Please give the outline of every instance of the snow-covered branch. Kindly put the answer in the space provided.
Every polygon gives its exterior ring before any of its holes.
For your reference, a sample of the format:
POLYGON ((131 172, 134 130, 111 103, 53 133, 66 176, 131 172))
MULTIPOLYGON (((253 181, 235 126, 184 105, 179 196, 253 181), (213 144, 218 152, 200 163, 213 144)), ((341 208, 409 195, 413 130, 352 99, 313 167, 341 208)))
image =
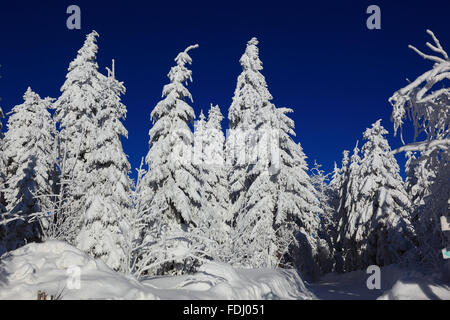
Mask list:
POLYGON ((450 147, 450 139, 441 139, 443 140, 438 140, 426 141, 411 143, 391 151, 391 154, 395 154, 403 152, 414 151, 423 151, 438 148, 442 148, 442 149, 450 147))
MULTIPOLYGON (((423 132, 427 135, 427 140, 440 139, 447 139, 450 119, 449 114, 450 102, 450 89, 443 84, 444 87, 433 91, 433 87, 442 81, 450 79, 450 60, 446 52, 432 31, 426 30, 430 34, 434 41, 434 45, 427 42, 427 47, 441 56, 427 54, 423 53, 415 47, 411 45, 408 47, 425 59, 434 62, 433 68, 420 76, 403 88, 395 92, 389 99, 393 109, 391 118, 394 123, 394 133, 396 134, 398 129, 403 127, 403 120, 406 116, 413 121, 415 131, 414 140, 423 132)), ((401 132, 401 138, 404 143, 403 138, 401 132)))

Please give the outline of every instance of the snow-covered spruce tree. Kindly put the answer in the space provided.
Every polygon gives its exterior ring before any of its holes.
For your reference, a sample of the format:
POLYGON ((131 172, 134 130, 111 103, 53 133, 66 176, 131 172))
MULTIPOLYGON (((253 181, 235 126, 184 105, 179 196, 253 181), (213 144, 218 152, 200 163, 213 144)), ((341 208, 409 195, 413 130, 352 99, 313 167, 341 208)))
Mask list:
POLYGON ((330 204, 334 211, 336 212, 339 205, 339 193, 341 181, 342 180, 341 175, 341 169, 338 167, 336 162, 334 162, 334 166, 330 181, 329 180, 328 189, 330 193, 330 204))
POLYGON ((415 194, 415 228, 417 232, 420 251, 423 262, 439 268, 443 262, 440 250, 448 245, 446 238, 441 230, 440 221, 441 216, 449 216, 450 208, 450 184, 449 180, 450 172, 450 139, 449 135, 450 113, 450 90, 447 82, 450 78, 450 58, 432 31, 427 30, 434 43, 425 43, 436 55, 423 53, 413 46, 408 46, 423 58, 433 62, 433 67, 403 88, 395 92, 389 100, 393 108, 392 117, 395 133, 400 129, 401 137, 403 142, 402 126, 406 117, 413 122, 414 130, 414 141, 394 151, 394 153, 406 151, 419 151, 420 155, 416 160, 412 161, 415 165, 415 174, 418 189, 421 189, 419 195, 415 194))
POLYGON ((428 170, 426 163, 426 158, 422 157, 417 158, 417 152, 411 151, 407 151, 405 155, 407 159, 405 166, 406 179, 405 184, 405 189, 409 195, 413 206, 413 212, 417 214, 417 209, 425 203, 424 201, 429 189, 433 182, 435 178, 435 174, 432 170, 428 170))
POLYGON ((272 133, 272 124, 276 122, 277 114, 275 106, 269 101, 273 98, 268 90, 264 77, 260 72, 262 68, 262 63, 259 58, 258 41, 255 37, 248 42, 245 52, 239 60, 243 70, 238 79, 232 103, 229 109, 230 128, 227 143, 227 157, 231 164, 229 179, 232 212, 234 216, 233 263, 249 267, 276 267, 280 259, 277 255, 276 236, 274 227, 275 213, 275 202, 273 198, 276 193, 276 185, 269 173, 270 162, 267 145, 264 140, 264 136, 272 133), (271 121, 274 117, 276 121, 271 121))
POLYGON ((333 205, 334 205, 340 219, 340 217, 343 209, 346 196, 348 180, 349 162, 350 164, 349 151, 344 149, 343 154, 343 158, 341 162, 341 167, 334 177, 330 183, 336 192, 336 197, 334 202, 333 200, 333 205))
POLYGON ((121 222, 121 228, 124 241, 122 246, 125 257, 125 263, 123 269, 125 273, 133 275, 137 278, 139 278, 141 274, 140 267, 146 267, 139 263, 144 259, 147 252, 149 252, 144 248, 152 243, 144 242, 145 229, 148 225, 145 223, 148 212, 143 207, 142 196, 143 186, 142 181, 146 171, 143 167, 144 163, 143 157, 141 160, 140 166, 137 170, 137 178, 131 191, 131 196, 132 206, 128 213, 121 222))
POLYGON ((343 214, 341 209, 346 193, 348 181, 349 157, 349 150, 344 150, 340 168, 335 164, 332 178, 329 185, 330 191, 330 197, 331 199, 330 204, 334 211, 334 221, 336 225, 337 230, 335 231, 337 232, 334 239, 334 249, 336 265, 335 266, 335 270, 339 272, 343 272, 343 266, 342 247, 340 242, 339 231, 339 223, 342 218, 343 214))
POLYGON ((342 256, 344 263, 343 269, 348 269, 346 265, 353 266, 355 262, 351 259, 355 258, 352 252, 348 253, 348 248, 351 248, 354 244, 353 242, 347 243, 348 239, 348 235, 355 227, 357 217, 358 218, 359 214, 356 207, 359 199, 360 185, 360 177, 358 172, 361 160, 359 154, 358 141, 357 141, 350 160, 350 164, 347 170, 345 187, 346 189, 342 191, 343 196, 342 201, 342 208, 338 226, 338 237, 339 247, 343 248, 342 256))
POLYGON ((48 197, 39 197, 39 195, 53 194, 54 180, 54 148, 56 129, 48 109, 53 99, 49 98, 41 99, 39 95, 28 88, 24 95, 24 103, 14 107, 8 120, 7 129, 4 140, 4 150, 3 155, 6 166, 5 199, 6 199, 8 216, 19 218, 7 224, 6 245, 7 250, 12 250, 31 241, 39 241, 43 231, 37 222, 29 222, 31 215, 40 211, 42 207, 47 205, 44 201, 49 201, 48 197))
POLYGON ((329 186, 329 177, 330 173, 326 174, 321 165, 314 161, 314 166, 310 169, 311 173, 311 182, 315 189, 317 197, 322 213, 319 214, 320 220, 320 225, 318 233, 318 263, 322 271, 326 273, 334 270, 335 261, 334 258, 334 254, 335 240, 337 236, 337 224, 335 220, 335 211, 332 205, 333 190, 329 186))
POLYGON ((184 83, 192 79, 192 71, 186 68, 186 64, 191 64, 192 60, 188 53, 192 49, 199 47, 194 44, 175 57, 176 66, 172 67, 168 75, 170 83, 164 86, 162 94, 164 99, 159 102, 151 113, 151 119, 154 125, 150 130, 149 151, 145 159, 149 169, 143 179, 143 200, 146 210, 149 210, 148 221, 148 232, 145 237, 153 240, 155 246, 148 248, 149 253, 143 263, 148 265, 145 271, 149 273, 175 273, 191 271, 192 253, 193 248, 192 241, 188 239, 189 231, 196 225, 198 212, 201 204, 200 190, 201 184, 198 167, 193 164, 193 134, 189 126, 195 117, 194 110, 185 100, 193 98, 184 83))
POLYGON ((363 137, 367 141, 362 148, 363 158, 357 170, 350 172, 349 187, 348 191, 351 195, 345 206, 347 216, 342 226, 341 239, 344 252, 345 271, 349 271, 363 268, 373 264, 381 266, 399 262, 401 256, 413 248, 414 233, 410 221, 410 202, 399 173, 399 167, 384 136, 387 132, 381 125, 380 119, 364 132, 363 137), (356 186, 352 188, 353 181, 356 181, 356 186))
POLYGON ((130 165, 122 147, 121 137, 127 137, 128 133, 121 121, 126 118, 126 107, 121 101, 120 96, 125 93, 125 88, 122 82, 115 79, 114 69, 109 71, 108 77, 100 76, 101 96, 99 107, 95 113, 96 128, 95 136, 91 138, 89 151, 86 155, 86 165, 87 173, 86 178, 85 211, 81 220, 81 229, 76 239, 77 247, 95 257, 101 258, 108 266, 115 270, 125 271, 126 261, 124 250, 124 228, 127 228, 125 217, 129 214, 132 206, 130 193, 131 181, 128 176, 130 165))
POLYGON ((100 107, 103 98, 102 91, 104 87, 104 75, 99 73, 96 58, 98 48, 96 42, 98 35, 96 31, 92 31, 86 39, 76 58, 70 63, 66 77, 66 80, 61 89, 62 93, 54 105, 55 111, 54 118, 59 125, 60 158, 65 160, 65 167, 61 177, 61 186, 64 186, 66 209, 63 213, 72 217, 57 217, 63 219, 72 225, 63 228, 69 232, 60 237, 76 245, 76 238, 80 230, 82 214, 86 213, 89 182, 87 162, 90 155, 94 151, 98 127, 96 115, 100 107))
MULTIPOLYGON (((300 240, 302 249, 307 247, 310 253, 315 250, 318 223, 318 203, 312 186, 306 173, 307 169, 305 157, 300 145, 296 145, 292 139, 294 122, 285 115, 292 110, 283 108, 278 109, 271 103, 272 97, 268 90, 264 77, 260 72, 262 67, 257 46, 258 40, 254 38, 248 42, 246 50, 240 60, 243 70, 238 79, 233 101, 229 110, 230 129, 227 141, 227 155, 230 167, 229 182, 233 213, 235 217, 233 243, 234 263, 251 267, 273 267, 293 262, 292 249, 297 247, 300 240)), ((303 256, 303 263, 309 258, 303 256)))
POLYGON ((215 237, 221 246, 229 245, 229 235, 230 231, 229 227, 232 221, 232 215, 229 209, 229 193, 227 177, 227 169, 225 159, 225 138, 221 124, 223 116, 218 105, 215 106, 211 105, 208 114, 208 120, 206 124, 206 142, 203 149, 205 155, 204 170, 207 170, 203 176, 204 181, 208 184, 210 189, 206 193, 206 197, 209 201, 209 204, 217 214, 217 222, 221 230, 215 237))
MULTIPOLYGON (((293 110, 285 108, 277 109, 279 119, 277 131, 279 145, 275 148, 279 153, 279 171, 274 176, 277 191, 275 200, 276 206, 275 224, 279 254, 284 254, 281 265, 293 265, 306 275, 316 279, 320 272, 318 263, 319 253, 323 255, 328 249, 325 243, 321 242, 318 236, 320 225, 319 215, 324 214, 317 198, 317 193, 307 173, 308 169, 306 161, 306 156, 300 143, 296 144, 291 137, 295 136, 294 127, 294 121, 287 116, 293 110)), ((322 264, 326 270, 326 264, 322 264)))
POLYGON ((194 160, 196 165, 199 169, 202 178, 201 195, 202 202, 199 214, 197 227, 192 231, 196 232, 210 240, 205 250, 212 259, 227 262, 230 257, 230 226, 232 218, 229 209, 229 201, 228 186, 224 155, 224 148, 225 138, 222 130, 221 123, 223 117, 219 107, 211 105, 208 115, 208 121, 206 122, 202 111, 200 115, 200 120, 196 122, 194 134, 194 160))
MULTIPOLYGON (((199 120, 195 121, 193 137, 194 141, 193 157, 194 164, 200 168, 202 167, 205 161, 205 157, 206 155, 204 151, 204 146, 206 143, 206 128, 205 130, 206 124, 205 116, 202 109, 199 116, 199 120)), ((203 205, 203 191, 202 194, 202 207, 203 205)))

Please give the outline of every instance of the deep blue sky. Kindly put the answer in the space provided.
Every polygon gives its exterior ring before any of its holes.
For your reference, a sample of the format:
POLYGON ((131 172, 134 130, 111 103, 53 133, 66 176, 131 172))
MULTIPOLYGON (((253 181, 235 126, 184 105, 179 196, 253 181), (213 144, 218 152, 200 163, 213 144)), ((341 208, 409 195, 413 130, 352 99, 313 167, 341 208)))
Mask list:
POLYGON ((101 72, 115 57, 117 66, 116 77, 125 83, 127 92, 123 99, 129 111, 125 125, 129 132, 129 139, 123 142, 133 168, 138 167, 140 159, 148 150, 149 113, 161 97, 162 86, 168 82, 166 75, 174 63, 173 58, 188 45, 197 43, 201 46, 191 53, 194 82, 188 87, 193 96, 196 115, 202 109, 207 110, 211 102, 219 104, 226 118, 241 67, 238 62, 250 37, 256 36, 260 41, 260 57, 264 64, 264 74, 277 107, 293 107, 297 136, 296 141, 300 141, 310 162, 317 158, 327 171, 332 170, 334 160, 340 162, 342 149, 352 149, 356 140, 361 140, 363 130, 379 118, 390 133, 389 139, 392 147, 400 146, 399 137, 392 137, 391 108, 387 100, 393 92, 406 84, 406 78, 413 79, 430 68, 429 64, 406 47, 409 43, 423 49, 429 38, 425 31, 428 27, 434 31, 446 49, 450 50, 449 12, 450 0, 404 1, 272 1, 266 3, 259 1, 129 1, 55 1, 23 2, 3 1, 0 7, 0 60, 1 68, 0 93, 2 109, 7 112, 15 105, 21 103, 24 92, 29 85, 42 96, 58 97, 69 64, 84 41, 85 34, 94 29, 100 34, 98 59, 101 72), (81 7, 81 30, 67 30, 66 25, 66 7, 75 3, 81 7), (366 25, 366 9, 372 3, 381 7, 381 30, 367 30, 366 25))

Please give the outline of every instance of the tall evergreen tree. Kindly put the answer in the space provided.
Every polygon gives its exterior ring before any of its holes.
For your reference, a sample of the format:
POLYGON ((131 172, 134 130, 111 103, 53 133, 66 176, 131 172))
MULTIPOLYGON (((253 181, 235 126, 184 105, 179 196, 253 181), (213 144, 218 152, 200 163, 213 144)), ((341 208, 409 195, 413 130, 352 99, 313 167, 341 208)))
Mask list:
POLYGON ((105 261, 107 265, 116 270, 125 270, 124 238, 121 232, 127 232, 122 228, 126 228, 125 219, 130 212, 132 206, 130 192, 131 181, 128 176, 130 165, 122 147, 121 137, 127 137, 128 133, 121 121, 126 118, 126 106, 121 102, 120 95, 125 93, 125 88, 122 82, 115 79, 114 70, 106 77, 100 77, 103 90, 101 104, 95 115, 97 128, 95 137, 91 145, 91 152, 87 154, 86 161, 88 173, 87 177, 86 212, 82 219, 82 225, 81 230, 77 237, 77 243, 79 248, 105 261))
POLYGON ((269 174, 269 157, 266 138, 272 131, 270 125, 276 122, 277 115, 275 107, 270 101, 272 97, 268 90, 264 77, 260 72, 262 68, 262 63, 259 58, 258 41, 255 37, 248 42, 245 52, 239 60, 243 70, 238 79, 232 103, 229 109, 230 130, 227 142, 227 151, 231 167, 229 179, 232 205, 232 211, 235 216, 235 233, 238 237, 233 242, 236 262, 243 265, 257 267, 275 267, 278 263, 275 231, 274 227, 275 203, 272 196, 276 193, 276 186, 269 174))
POLYGON ((40 212, 42 206, 47 205, 42 201, 48 201, 48 198, 39 196, 52 194, 54 183, 54 147, 56 131, 55 125, 48 110, 52 100, 51 98, 42 99, 28 87, 24 95, 24 103, 16 106, 12 110, 7 124, 8 130, 5 135, 4 144, 4 157, 6 165, 6 174, 5 193, 8 215, 22 218, 11 222, 7 226, 7 249, 12 250, 30 241, 36 241, 40 239, 42 230, 37 222, 29 223, 32 214, 40 212))
MULTIPOLYGON (((186 231, 196 224, 197 217, 201 202, 200 192, 201 186, 198 167, 193 164, 193 134, 189 126, 195 117, 193 108, 187 103, 187 99, 193 101, 190 92, 183 84, 192 79, 192 71, 186 68, 186 64, 191 64, 192 60, 188 53, 191 49, 199 47, 195 45, 187 48, 175 58, 176 66, 172 67, 168 75, 171 82, 163 87, 163 100, 159 101, 151 113, 151 118, 153 125, 149 132, 150 137, 149 146, 149 151, 146 157, 146 162, 149 169, 143 179, 143 190, 142 200, 149 212, 149 226, 160 225, 152 234, 145 235, 159 240, 174 233, 186 231)), ((164 243, 164 249, 155 250, 154 260, 168 260, 172 250, 181 243, 164 243)), ((148 228, 148 231, 156 229, 148 228)))
MULTIPOLYGON (((321 165, 314 161, 314 166, 310 169, 311 173, 311 182, 315 189, 322 213, 319 214, 320 220, 320 225, 318 233, 318 262, 322 272, 326 273, 333 271, 335 263, 334 256, 335 240, 337 236, 337 224, 335 220, 335 211, 332 205, 334 190, 329 185, 329 177, 330 173, 326 175, 321 165)), ((335 170, 338 170, 336 164, 335 165, 335 170)))
POLYGON ((72 216, 65 219, 70 225, 68 233, 62 236, 69 242, 76 244, 76 237, 80 231, 82 215, 86 212, 88 201, 89 173, 88 160, 95 151, 98 126, 97 115, 104 97, 102 93, 104 86, 104 76, 99 73, 96 58, 98 47, 95 41, 99 34, 93 30, 86 39, 75 60, 70 63, 66 77, 66 80, 61 89, 62 93, 54 105, 55 111, 54 118, 59 124, 60 158, 64 160, 64 169, 62 173, 61 182, 65 191, 65 198, 68 208, 64 214, 72 216))
POLYGON ((290 243, 298 241, 293 238, 301 234, 308 240, 304 244, 316 247, 313 238, 317 235, 318 219, 317 214, 320 209, 307 173, 305 157, 300 145, 296 145, 292 139, 294 123, 286 114, 292 110, 284 108, 277 109, 271 102, 272 97, 268 90, 264 77, 261 73, 262 63, 259 58, 258 42, 255 37, 248 42, 246 50, 240 60, 243 70, 238 79, 233 101, 229 110, 230 130, 227 142, 227 155, 230 166, 229 182, 232 211, 235 216, 234 231, 236 238, 233 242, 236 262, 243 265, 255 267, 276 267, 281 263, 292 262, 292 257, 289 251, 290 243))
POLYGON ((328 187, 330 192, 330 204, 336 214, 339 206, 339 193, 341 186, 342 182, 342 178, 341 169, 337 165, 335 161, 331 179, 330 180, 328 187))
POLYGON ((356 222, 355 220, 358 216, 358 212, 356 206, 358 202, 360 183, 358 172, 361 160, 359 155, 358 140, 351 156, 349 166, 346 173, 346 177, 345 190, 343 190, 342 208, 338 228, 339 239, 341 248, 346 248, 343 253, 344 259, 344 270, 350 265, 350 269, 354 264, 353 257, 355 256, 348 254, 347 249, 352 246, 353 243, 347 243, 349 240, 347 236, 350 233, 349 229, 354 230, 356 222))
POLYGON ((341 209, 341 203, 345 196, 347 181, 348 176, 347 175, 349 163, 349 150, 344 150, 340 168, 337 167, 336 162, 335 164, 332 178, 329 185, 331 194, 331 205, 334 210, 334 219, 333 219, 336 224, 336 234, 334 239, 335 259, 336 263, 335 270, 339 272, 343 272, 343 263, 341 239, 339 232, 339 224, 343 216, 341 209))
POLYGON ((344 233, 341 233, 345 260, 345 270, 349 271, 366 267, 373 264, 381 266, 397 262, 404 253, 413 248, 413 242, 414 233, 410 221, 410 202, 399 173, 399 167, 393 155, 387 141, 383 136, 388 133, 381 125, 381 120, 377 121, 365 131, 363 137, 367 140, 362 149, 364 156, 359 167, 354 170, 350 170, 349 187, 345 213, 347 216, 343 218, 344 223, 341 227, 344 233))
MULTIPOLYGON (((205 127, 206 137, 204 148, 205 159, 204 166, 205 171, 204 180, 209 186, 209 190, 207 190, 206 195, 210 205, 220 218, 224 222, 229 225, 232 220, 232 216, 229 210, 229 194, 227 176, 227 169, 225 161, 225 156, 224 152, 225 148, 225 138, 221 124, 223 116, 218 105, 215 106, 211 105, 208 114, 208 120, 205 127)), ((227 232, 221 234, 226 238, 229 231, 222 230, 227 232)), ((228 241, 224 238, 221 238, 221 242, 228 241)))
POLYGON ((317 263, 318 247, 318 235, 320 226, 319 215, 324 213, 317 198, 317 193, 308 174, 308 167, 306 161, 306 156, 300 143, 296 144, 291 137, 295 136, 294 127, 294 121, 286 115, 293 110, 286 108, 280 108, 276 110, 279 117, 279 121, 276 131, 278 132, 279 170, 273 177, 276 182, 276 205, 275 226, 279 243, 279 254, 284 255, 281 261, 288 266, 293 263, 303 272, 314 277, 318 276, 319 271, 317 263))
POLYGON ((206 121, 202 111, 200 115, 200 120, 196 122, 194 134, 194 159, 199 169, 202 182, 201 193, 202 204, 198 219, 198 223, 196 231, 208 239, 208 244, 206 250, 213 259, 225 262, 228 261, 230 254, 230 226, 232 218, 229 209, 229 198, 224 155, 224 148, 225 138, 222 130, 221 123, 223 117, 219 107, 211 105, 208 114, 208 121, 206 121))
MULTIPOLYGON (((194 128, 194 139, 193 160, 195 165, 199 167, 203 167, 206 161, 206 154, 204 150, 207 138, 206 135, 206 123, 205 116, 202 109, 199 116, 199 120, 195 121, 194 128)), ((203 191, 202 193, 202 199, 203 197, 203 191)), ((203 200, 202 205, 203 207, 203 200)))

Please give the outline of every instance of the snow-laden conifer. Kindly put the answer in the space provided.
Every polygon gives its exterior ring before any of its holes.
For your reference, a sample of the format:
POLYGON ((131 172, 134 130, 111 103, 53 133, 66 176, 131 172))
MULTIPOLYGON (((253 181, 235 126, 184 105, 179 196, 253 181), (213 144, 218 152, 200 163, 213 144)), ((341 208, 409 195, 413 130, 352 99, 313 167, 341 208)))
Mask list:
POLYGON ((324 213, 320 206, 315 189, 308 174, 308 166, 306 162, 306 156, 300 143, 295 143, 292 138, 295 134, 294 130, 295 122, 286 115, 294 110, 286 108, 277 108, 277 113, 279 118, 276 130, 279 144, 276 149, 279 153, 279 168, 277 173, 272 177, 275 181, 277 190, 275 199, 276 203, 275 228, 277 232, 278 246, 278 252, 285 256, 280 260, 286 265, 294 265, 302 271, 313 277, 318 275, 319 271, 317 263, 319 247, 319 239, 318 235, 320 227, 319 215, 324 213))
POLYGON ((89 182, 89 171, 87 163, 90 153, 95 152, 98 125, 96 116, 99 111, 103 99, 104 77, 98 70, 96 59, 98 48, 96 42, 97 32, 93 31, 85 37, 86 39, 82 47, 78 52, 77 57, 70 63, 64 84, 61 88, 62 93, 54 105, 55 111, 54 118, 59 125, 60 159, 64 159, 64 170, 62 170, 61 183, 64 187, 64 200, 68 206, 63 213, 72 217, 59 217, 72 225, 67 228, 69 234, 63 235, 66 240, 72 243, 76 243, 75 239, 80 230, 82 216, 86 211, 89 182))
POLYGON ((248 42, 245 52, 240 60, 243 71, 238 78, 234 96, 229 111, 230 129, 227 141, 227 156, 231 166, 229 178, 232 207, 232 212, 235 217, 234 235, 238 238, 233 240, 233 252, 237 263, 250 267, 275 267, 278 263, 276 239, 274 226, 275 220, 275 204, 276 184, 270 177, 269 171, 270 159, 268 141, 273 130, 272 125, 277 123, 277 114, 275 106, 269 101, 273 98, 268 90, 264 77, 260 72, 262 68, 262 63, 259 58, 258 41, 255 37, 248 42))
POLYGON ((347 271, 366 267, 373 264, 381 266, 391 264, 399 261, 401 256, 412 248, 412 241, 414 233, 410 221, 410 202, 399 173, 399 167, 384 136, 388 133, 381 125, 380 119, 364 132, 363 137, 367 141, 362 148, 363 156, 359 167, 354 166, 354 170, 349 171, 350 175, 344 213, 346 214, 341 224, 341 240, 344 251, 345 269, 347 271))
POLYGON ((201 208, 198 215, 198 224, 194 231, 207 238, 208 240, 205 250, 212 259, 223 261, 228 261, 230 254, 230 226, 232 218, 229 208, 229 200, 228 187, 224 155, 224 148, 225 138, 222 130, 221 123, 223 117, 219 107, 211 105, 208 114, 208 121, 206 121, 202 111, 195 126, 194 137, 194 161, 199 169, 202 183, 201 190, 201 208))
POLYGON ((340 217, 338 227, 338 239, 341 248, 344 248, 343 254, 344 260, 344 269, 346 265, 353 266, 354 262, 352 260, 353 256, 348 253, 348 248, 352 247, 353 243, 347 243, 349 236, 349 229, 354 230, 359 214, 356 207, 359 201, 360 183, 358 172, 361 160, 359 153, 360 149, 358 147, 359 140, 357 141, 350 159, 350 164, 346 172, 346 180, 343 186, 346 190, 342 190, 342 209, 340 212, 340 217))
POLYGON ((95 136, 90 145, 90 151, 86 157, 87 175, 85 212, 81 221, 81 230, 76 239, 78 247, 82 250, 102 259, 107 265, 116 270, 124 270, 126 256, 124 250, 124 238, 123 233, 127 232, 125 221, 132 207, 130 190, 131 182, 128 176, 130 165, 121 143, 121 137, 127 137, 128 133, 121 121, 126 118, 126 107, 121 101, 120 96, 125 93, 125 88, 122 82, 115 79, 114 66, 107 77, 100 77, 102 87, 100 103, 95 115, 96 128, 95 136))
POLYGON ((254 267, 275 267, 281 264, 293 263, 292 250, 298 243, 300 234, 304 244, 299 245, 303 248, 310 245, 315 252, 318 221, 318 214, 320 210, 312 185, 306 172, 307 168, 304 154, 300 145, 295 144, 292 139, 294 122, 285 114, 293 110, 285 108, 277 109, 271 101, 272 97, 268 90, 264 77, 261 73, 262 63, 259 58, 258 41, 255 37, 248 42, 246 50, 240 60, 243 71, 238 78, 235 93, 229 111, 230 129, 226 145, 230 170, 229 179, 232 210, 235 217, 234 226, 233 249, 236 263, 254 267))
POLYGON ((49 98, 41 99, 39 95, 28 88, 23 97, 25 102, 14 107, 8 120, 7 129, 4 140, 4 150, 3 155, 6 166, 5 197, 7 204, 7 215, 11 217, 15 216, 21 218, 11 222, 7 226, 7 249, 11 250, 30 241, 38 241, 42 234, 41 226, 35 221, 30 223, 31 215, 40 212, 42 207, 46 206, 50 198, 38 196, 53 194, 54 182, 54 167, 55 163, 54 148, 56 129, 48 109, 53 99, 49 98))
POLYGON ((336 224, 336 233, 334 241, 335 257, 336 264, 335 267, 336 271, 341 272, 343 271, 343 262, 342 251, 341 238, 339 234, 339 223, 343 216, 343 212, 341 210, 341 204, 346 195, 348 177, 347 173, 349 164, 349 151, 344 149, 340 168, 337 167, 336 162, 334 165, 333 175, 329 185, 331 196, 331 205, 334 210, 334 220, 336 224))
POLYGON ((176 65, 172 67, 168 75, 170 83, 164 86, 162 94, 164 99, 157 103, 150 116, 154 126, 150 129, 149 151, 145 159, 149 169, 143 179, 143 202, 148 213, 148 220, 149 226, 146 238, 153 238, 156 246, 158 246, 148 258, 149 267, 149 272, 165 272, 171 269, 178 273, 177 268, 186 268, 185 259, 192 248, 192 241, 186 238, 189 234, 185 232, 195 225, 201 203, 200 195, 201 185, 198 168, 193 161, 193 134, 189 126, 195 117, 193 108, 188 104, 187 99, 193 101, 190 93, 184 84, 192 79, 192 71, 185 66, 192 63, 192 59, 188 54, 190 50, 199 47, 195 45, 187 48, 175 58, 176 65))
MULTIPOLYGON (((332 205, 333 195, 334 197, 334 191, 329 185, 329 177, 331 173, 326 174, 321 165, 314 161, 314 166, 310 169, 311 173, 311 182, 315 189, 321 212, 319 215, 320 219, 320 224, 318 234, 318 263, 323 273, 324 272, 332 272, 335 264, 334 255, 335 242, 337 235, 337 224, 335 218, 335 211, 332 205)), ((338 170, 336 166, 334 170, 338 170)))

